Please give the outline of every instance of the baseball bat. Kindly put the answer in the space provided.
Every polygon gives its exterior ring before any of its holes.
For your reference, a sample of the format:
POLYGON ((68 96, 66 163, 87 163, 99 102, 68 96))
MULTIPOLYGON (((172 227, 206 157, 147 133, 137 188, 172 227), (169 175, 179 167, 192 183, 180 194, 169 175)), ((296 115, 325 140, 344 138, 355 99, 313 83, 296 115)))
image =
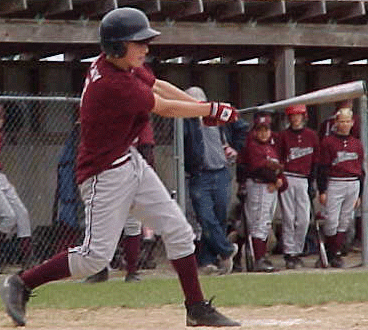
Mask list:
POLYGON ((331 87, 325 88, 315 91, 298 96, 283 100, 254 107, 239 109, 238 112, 243 113, 248 113, 281 109, 283 109, 290 105, 301 104, 309 105, 341 101, 349 99, 353 99, 358 98, 367 93, 367 87, 365 81, 361 80, 343 84, 336 85, 331 87))
POLYGON ((247 219, 245 213, 245 197, 246 196, 242 195, 241 200, 241 219, 243 223, 244 228, 245 240, 245 258, 246 268, 247 272, 252 272, 254 269, 255 261, 255 257, 253 245, 252 238, 249 232, 248 227, 247 219))
POLYGON ((317 242, 318 246, 319 254, 320 259, 322 268, 327 268, 329 263, 328 262, 327 252, 326 249, 321 230, 320 226, 319 221, 320 220, 316 219, 314 206, 312 198, 310 198, 311 210, 311 214, 312 220, 314 224, 316 235, 317 242))

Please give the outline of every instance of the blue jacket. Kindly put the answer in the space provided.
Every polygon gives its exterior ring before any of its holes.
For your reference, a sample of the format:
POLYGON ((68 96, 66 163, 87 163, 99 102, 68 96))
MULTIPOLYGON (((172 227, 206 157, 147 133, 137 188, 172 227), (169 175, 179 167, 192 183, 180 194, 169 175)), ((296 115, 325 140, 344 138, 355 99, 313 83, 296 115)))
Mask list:
POLYGON ((76 181, 74 168, 75 168, 76 151, 79 141, 80 129, 79 125, 75 125, 73 129, 68 137, 62 150, 58 166, 57 177, 57 189, 55 198, 56 198, 54 207, 58 208, 58 213, 55 217, 54 221, 62 221, 73 227, 78 227, 78 208, 82 206, 82 201, 80 197, 78 187, 76 181))
MULTIPOLYGON (((184 120, 184 146, 185 170, 187 173, 192 175, 197 173, 203 169, 204 144, 203 139, 202 132, 200 128, 200 122, 199 118, 188 118, 184 120)), ((250 126, 244 119, 239 119, 237 122, 224 125, 225 126, 219 126, 220 130, 225 134, 227 141, 232 148, 239 152, 243 146, 250 126)))

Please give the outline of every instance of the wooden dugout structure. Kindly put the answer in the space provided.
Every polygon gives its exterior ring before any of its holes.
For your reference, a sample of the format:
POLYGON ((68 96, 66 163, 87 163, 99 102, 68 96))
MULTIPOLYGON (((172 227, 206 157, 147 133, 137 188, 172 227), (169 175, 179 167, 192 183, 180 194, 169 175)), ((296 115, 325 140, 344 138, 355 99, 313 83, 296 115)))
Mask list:
MULTIPOLYGON (((150 60, 156 64, 171 59, 180 58, 180 63, 189 66, 205 61, 225 65, 258 58, 260 64, 267 64, 274 69, 273 89, 270 101, 291 97, 300 91, 295 80, 295 65, 306 65, 329 58, 333 65, 343 66, 354 61, 366 59, 368 47, 368 0, 362 0, 113 0, 1 0, 0 5, 0 58, 7 60, 15 58, 23 62, 34 62, 47 56, 64 53, 66 62, 73 62, 96 55, 100 49, 98 43, 98 26, 100 18, 107 12, 118 7, 129 6, 138 8, 146 12, 152 22, 153 27, 161 31, 162 35, 152 43, 150 60)), ((364 78, 342 73, 340 77, 332 81, 328 85, 364 78)), ((232 92, 232 101, 238 106, 244 106, 242 94, 235 88, 232 92)), ((324 87, 317 82, 313 87, 306 84, 304 92, 324 87)))

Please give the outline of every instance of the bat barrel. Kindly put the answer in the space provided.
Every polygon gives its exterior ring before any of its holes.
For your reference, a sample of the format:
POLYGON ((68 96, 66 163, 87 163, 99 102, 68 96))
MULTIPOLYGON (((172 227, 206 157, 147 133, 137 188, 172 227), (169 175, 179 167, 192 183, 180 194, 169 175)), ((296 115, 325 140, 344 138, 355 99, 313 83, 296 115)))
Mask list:
POLYGON ((248 108, 237 110, 241 113, 246 113, 258 111, 267 111, 274 110, 283 109, 291 105, 300 104, 311 105, 316 104, 336 102, 345 100, 358 98, 362 96, 367 93, 367 86, 365 81, 361 80, 348 83, 342 84, 322 89, 284 100, 278 101, 271 103, 266 104, 255 107, 248 108))

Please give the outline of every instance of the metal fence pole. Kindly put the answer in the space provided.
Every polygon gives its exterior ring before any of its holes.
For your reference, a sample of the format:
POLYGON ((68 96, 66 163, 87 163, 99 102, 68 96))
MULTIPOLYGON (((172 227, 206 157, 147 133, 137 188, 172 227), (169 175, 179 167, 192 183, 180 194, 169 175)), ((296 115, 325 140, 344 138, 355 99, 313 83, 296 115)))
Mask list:
POLYGON ((367 267, 368 263, 368 190, 368 186, 367 182, 368 178, 367 164, 368 148, 368 117, 367 96, 363 95, 359 100, 360 100, 359 108, 361 121, 361 140, 363 145, 365 156, 364 164, 364 168, 366 172, 366 177, 365 177, 363 194, 362 199, 362 206, 361 204, 362 212, 361 218, 362 224, 362 265, 367 267))
POLYGON ((185 215, 186 211, 185 190, 185 181, 184 158, 184 120, 181 118, 175 118, 175 150, 176 168, 177 174, 176 172, 177 188, 177 201, 182 210, 185 215))

